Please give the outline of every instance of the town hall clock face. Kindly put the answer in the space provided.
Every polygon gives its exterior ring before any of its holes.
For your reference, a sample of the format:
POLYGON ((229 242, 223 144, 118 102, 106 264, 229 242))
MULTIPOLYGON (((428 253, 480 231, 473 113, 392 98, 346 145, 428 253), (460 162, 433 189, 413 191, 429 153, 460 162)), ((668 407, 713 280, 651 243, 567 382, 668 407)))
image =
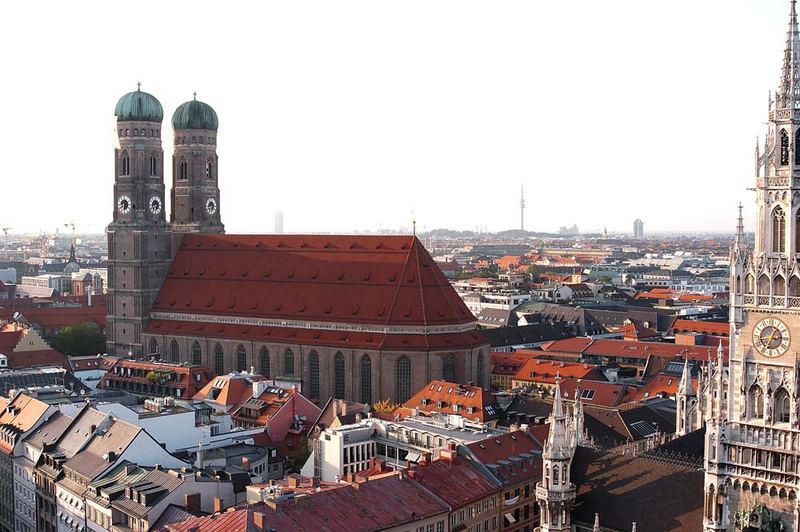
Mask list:
POLYGON ((788 327, 780 320, 776 318, 765 318, 758 322, 753 329, 753 346, 762 354, 769 357, 780 357, 788 351, 790 344, 790 333, 788 327))
POLYGON ((213 215, 216 211, 217 208, 215 200, 212 198, 208 198, 206 202, 206 209, 208 213, 208 214, 213 215))
POLYGON ((129 197, 124 195, 119 197, 117 205, 119 212, 124 214, 128 213, 131 207, 131 202, 129 197))

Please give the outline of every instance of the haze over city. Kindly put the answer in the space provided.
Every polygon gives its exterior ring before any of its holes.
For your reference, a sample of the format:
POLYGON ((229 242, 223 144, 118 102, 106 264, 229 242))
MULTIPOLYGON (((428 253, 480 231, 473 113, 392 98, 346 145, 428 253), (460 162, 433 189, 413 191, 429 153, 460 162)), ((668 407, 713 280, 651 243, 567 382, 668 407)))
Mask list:
MULTIPOLYGON (((0 41, 6 53, 0 95, 4 103, 4 182, 26 183, 26 193, 39 192, 34 216, 25 201, 4 204, 0 224, 19 232, 50 231, 73 219, 81 232, 102 232, 110 218, 114 105, 119 94, 141 87, 159 98, 167 115, 195 91, 219 113, 219 170, 228 230, 239 232, 271 232, 273 211, 284 211, 287 232, 349 231, 409 227, 414 210, 420 229, 499 230, 517 228, 519 188, 524 182, 528 204, 526 229, 545 232, 576 223, 582 231, 629 231, 632 218, 643 218, 648 231, 733 231, 738 201, 745 201, 745 224, 752 229, 752 202, 745 188, 752 185, 755 135, 763 136, 767 91, 776 87, 785 15, 784 1, 575 2, 508 2, 494 6, 479 2, 320 2, 247 5, 219 11, 215 2, 142 2, 133 10, 116 3, 96 2, 77 13, 68 2, 7 4, 0 41)), ((172 152, 172 131, 165 123, 164 152, 172 152)))

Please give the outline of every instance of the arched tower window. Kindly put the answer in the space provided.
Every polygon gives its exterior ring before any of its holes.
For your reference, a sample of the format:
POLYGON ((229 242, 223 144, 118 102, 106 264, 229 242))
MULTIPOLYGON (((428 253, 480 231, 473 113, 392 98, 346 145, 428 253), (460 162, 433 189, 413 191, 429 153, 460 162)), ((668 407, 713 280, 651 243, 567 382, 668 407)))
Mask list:
POLYGON ((179 359, 179 346, 176 340, 173 339, 170 344, 170 361, 173 362, 177 362, 179 359))
POLYGON ((794 297, 800 296, 800 280, 795 276, 789 277, 788 290, 788 295, 794 297))
POLYGON ((201 347, 198 341, 195 341, 192 346, 191 351, 192 358, 191 363, 194 365, 201 365, 202 361, 202 354, 201 347))
POLYGON ((455 357, 451 354, 449 354, 444 357, 443 362, 443 371, 442 369, 443 380, 450 382, 456 382, 455 370, 456 362, 455 357))
POLYGON ((779 274, 774 278, 773 285, 773 295, 778 296, 785 296, 786 292, 786 281, 783 276, 779 274))
POLYGON ((768 274, 763 274, 759 277, 758 286, 759 296, 766 296, 770 295, 770 282, 768 274))
POLYGON ((224 375, 224 352, 223 348, 221 344, 217 343, 214 348, 214 370, 217 375, 224 375))
POLYGON ((800 149, 797 148, 800 146, 800 129, 796 132, 795 136, 794 151, 794 160, 795 158, 794 164, 796 165, 800 165, 800 149))
POLYGON ((126 176, 130 176, 130 158, 127 152, 123 152, 121 160, 121 171, 122 169, 121 175, 126 176))
POLYGON ((781 387, 775 394, 774 420, 777 422, 786 423, 790 422, 791 403, 789 394, 785 388, 781 387))
POLYGON ((157 157, 153 154, 150 159, 150 176, 157 176, 158 174, 158 166, 157 157))
POLYGON ((478 386, 484 387, 486 386, 485 379, 485 356, 482 350, 477 354, 477 373, 476 377, 478 386))
POLYGON ((284 371, 285 375, 290 376, 294 376, 295 368, 295 359, 293 351, 289 348, 287 348, 284 353, 284 371))
POLYGON ((259 353, 259 371, 261 375, 267 378, 270 378, 270 365, 269 352, 266 346, 261 346, 259 353))
POLYGON ((762 419, 764 415, 764 401, 763 392, 760 386, 755 383, 751 388, 749 394, 748 394, 750 417, 762 419))
POLYGON ((159 354, 158 343, 155 338, 151 338, 150 341, 149 346, 149 350, 150 354, 159 354))
POLYGON ((558 465, 554 465, 553 468, 552 482, 553 486, 555 486, 559 485, 560 478, 559 476, 560 472, 559 467, 558 465))
POLYGON ((213 169, 213 163, 209 160, 206 164, 206 178, 210 180, 214 179, 213 169))
POLYGON ((334 357, 334 396, 337 398, 345 398, 345 360, 343 354, 337 351, 334 357))
POLYGON ((237 352, 236 365, 237 363, 236 371, 241 372, 247 370, 246 351, 244 345, 240 344, 237 348, 237 352))
POLYGON ((785 252, 786 218, 782 208, 779 206, 774 209, 772 216, 772 251, 775 252, 781 253, 785 252))
POLYGON ((360 378, 361 398, 361 402, 367 404, 372 404, 372 385, 371 362, 371 357, 366 353, 362 355, 360 363, 360 378))
POLYGON ((187 179, 188 177, 188 166, 186 161, 182 160, 179 165, 179 178, 183 180, 187 179))
POLYGON ((319 354, 313 350, 309 354, 309 397, 312 399, 319 399, 320 392, 319 365, 319 354))
POLYGON ((780 135, 780 165, 789 165, 789 137, 785 129, 782 129, 780 135))
POLYGON ((396 400, 400 403, 404 403, 411 397, 411 364, 410 359, 405 355, 398 358, 396 365, 396 400))

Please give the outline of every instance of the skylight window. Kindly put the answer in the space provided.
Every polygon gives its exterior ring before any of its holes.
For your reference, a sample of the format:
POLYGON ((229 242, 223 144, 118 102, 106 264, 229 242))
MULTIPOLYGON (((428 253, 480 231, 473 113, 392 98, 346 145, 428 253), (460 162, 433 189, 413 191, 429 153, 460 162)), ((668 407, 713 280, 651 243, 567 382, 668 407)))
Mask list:
POLYGON ((581 391, 581 396, 580 394, 581 399, 591 400, 594 398, 595 394, 595 390, 586 389, 581 391))

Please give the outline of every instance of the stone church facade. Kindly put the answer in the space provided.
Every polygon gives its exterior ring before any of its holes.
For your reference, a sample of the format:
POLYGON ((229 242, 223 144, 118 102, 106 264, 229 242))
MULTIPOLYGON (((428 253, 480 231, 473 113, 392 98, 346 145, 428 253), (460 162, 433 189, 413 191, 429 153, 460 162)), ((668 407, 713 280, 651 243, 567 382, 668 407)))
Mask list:
MULTIPOLYGON (((768 135, 762 149, 756 151, 756 236, 753 250, 745 246, 741 213, 736 239, 731 251, 730 359, 728 365, 714 376, 717 381, 706 420, 704 531, 741 530, 797 530, 800 526, 800 463, 800 328, 800 152, 800 43, 795 4, 793 0, 780 86, 769 106, 768 135)), ((722 368, 721 356, 717 367, 722 368)))
POLYGON ((114 216, 109 228, 108 353, 160 357, 166 360, 206 365, 219 374, 253 370, 268 377, 296 383, 304 395, 323 403, 329 396, 370 403, 385 399, 402 402, 433 378, 489 386, 489 345, 477 329, 476 320, 415 236, 225 235, 221 216, 216 148, 218 120, 212 107, 195 99, 180 105, 172 117, 175 145, 172 163, 171 213, 167 223, 161 140, 162 106, 155 97, 138 89, 120 98, 116 111, 119 146, 115 151, 114 216))

